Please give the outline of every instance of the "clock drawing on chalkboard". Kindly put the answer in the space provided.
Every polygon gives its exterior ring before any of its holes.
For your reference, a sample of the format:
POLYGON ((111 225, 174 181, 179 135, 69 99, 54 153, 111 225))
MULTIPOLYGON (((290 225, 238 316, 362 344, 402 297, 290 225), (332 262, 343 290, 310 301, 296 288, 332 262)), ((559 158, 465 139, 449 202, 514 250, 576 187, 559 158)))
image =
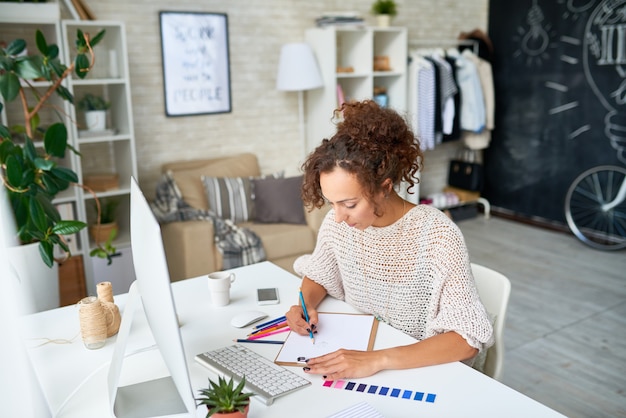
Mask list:
POLYGON ((583 62, 585 76, 590 87, 600 102, 606 108, 607 113, 604 119, 605 133, 611 144, 617 151, 618 160, 626 164, 626 0, 606 0, 599 3, 591 14, 587 22, 584 35, 583 62))

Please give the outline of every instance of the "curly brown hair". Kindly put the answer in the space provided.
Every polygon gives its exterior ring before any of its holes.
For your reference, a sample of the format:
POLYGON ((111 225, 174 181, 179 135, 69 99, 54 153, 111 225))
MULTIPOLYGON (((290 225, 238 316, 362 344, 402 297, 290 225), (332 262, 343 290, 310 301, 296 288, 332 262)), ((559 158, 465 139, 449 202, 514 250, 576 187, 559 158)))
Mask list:
POLYGON ((372 100, 345 102, 339 109, 335 110, 335 115, 344 118, 337 124, 337 131, 332 138, 324 140, 307 158, 302 167, 304 178, 302 189, 302 200, 308 208, 321 207, 326 203, 320 187, 320 174, 332 172, 337 166, 355 175, 362 187, 366 198, 372 202, 375 195, 384 190, 383 182, 389 178, 395 186, 403 180, 409 183, 409 190, 420 181, 415 175, 422 169, 423 154, 418 140, 402 116, 395 111, 387 108, 382 108, 372 100))

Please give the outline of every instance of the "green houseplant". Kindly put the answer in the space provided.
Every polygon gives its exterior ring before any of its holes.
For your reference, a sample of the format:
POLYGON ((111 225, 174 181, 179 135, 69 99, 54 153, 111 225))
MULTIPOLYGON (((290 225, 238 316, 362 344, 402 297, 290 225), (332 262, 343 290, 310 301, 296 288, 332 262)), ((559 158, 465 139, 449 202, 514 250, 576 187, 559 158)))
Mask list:
POLYGON ((102 96, 95 95, 91 93, 87 93, 78 101, 77 106, 79 110, 85 111, 89 111, 108 110, 110 107, 110 102, 106 101, 102 96))
POLYGON ((61 166, 57 161, 64 158, 67 150, 75 151, 68 142, 67 127, 59 121, 46 127, 39 126, 39 111, 45 106, 48 99, 55 93, 64 100, 74 103, 72 93, 61 83, 74 72, 79 78, 84 78, 93 66, 95 58, 92 48, 103 38, 105 31, 101 31, 92 38, 81 30, 77 30, 76 57, 68 67, 59 60, 59 47, 54 44, 48 44, 42 32, 38 30, 35 37, 38 55, 23 55, 27 43, 22 39, 17 39, 0 49, 0 93, 6 103, 19 99, 24 115, 24 125, 9 127, 0 124, 0 180, 7 190, 10 203, 15 217, 19 239, 24 244, 39 242, 39 254, 46 265, 52 267, 54 259, 54 249, 57 245, 66 253, 71 252, 62 236, 76 233, 86 227, 85 223, 74 220, 63 220, 52 202, 59 192, 65 190, 72 184, 79 186, 77 174, 69 168, 61 166), (48 81, 48 87, 41 93, 33 85, 33 81, 48 81), (40 132, 44 144, 35 146, 34 132, 40 132), (25 89, 30 89, 37 103, 30 104, 25 89))
POLYGON ((235 386, 232 378, 228 381, 223 377, 219 376, 217 383, 209 379, 209 387, 199 390, 199 397, 195 399, 199 405, 206 405, 208 410, 207 418, 213 415, 218 415, 230 414, 234 417, 238 416, 243 418, 247 417, 248 409, 250 398, 254 394, 242 392, 245 385, 245 376, 237 386, 235 386), (237 411, 240 415, 236 415, 237 411))
POLYGON ((375 15, 388 15, 392 17, 397 16, 397 8, 396 4, 394 0, 376 0, 372 5, 371 12, 375 15))
POLYGON ((101 96, 90 93, 86 93, 78 102, 76 107, 84 112, 85 122, 86 128, 91 131, 103 131, 106 127, 106 112, 110 107, 110 103, 101 96))
POLYGON ((372 5, 371 9, 371 13, 375 15, 378 22, 378 26, 384 27, 389 26, 392 17, 395 17, 397 14, 397 6, 394 0, 376 0, 372 5))

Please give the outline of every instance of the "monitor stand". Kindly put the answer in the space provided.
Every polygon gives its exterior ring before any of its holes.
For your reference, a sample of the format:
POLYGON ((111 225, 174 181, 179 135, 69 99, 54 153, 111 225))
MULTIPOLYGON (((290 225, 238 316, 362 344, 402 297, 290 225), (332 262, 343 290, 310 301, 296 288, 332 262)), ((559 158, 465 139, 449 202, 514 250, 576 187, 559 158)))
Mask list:
POLYGON ((170 416, 183 417, 190 417, 195 415, 195 410, 189 410, 181 396, 172 376, 168 376, 125 386, 119 386, 119 382, 128 339, 135 311, 141 300, 136 280, 131 285, 119 330, 108 376, 108 387, 111 411, 116 418, 140 418, 170 416))
POLYGON ((179 395, 175 384, 171 376, 170 376, 117 388, 117 395, 113 408, 116 417, 159 417, 165 415, 177 415, 186 413, 186 409, 184 403, 179 395))

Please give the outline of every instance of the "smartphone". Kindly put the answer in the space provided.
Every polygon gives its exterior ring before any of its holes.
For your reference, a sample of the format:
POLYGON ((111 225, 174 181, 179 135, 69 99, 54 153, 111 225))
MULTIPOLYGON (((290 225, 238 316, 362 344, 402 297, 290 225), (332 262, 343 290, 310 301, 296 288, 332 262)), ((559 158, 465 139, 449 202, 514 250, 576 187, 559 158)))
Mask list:
POLYGON ((257 301, 259 305, 279 304, 278 288, 258 288, 257 291, 257 301))

